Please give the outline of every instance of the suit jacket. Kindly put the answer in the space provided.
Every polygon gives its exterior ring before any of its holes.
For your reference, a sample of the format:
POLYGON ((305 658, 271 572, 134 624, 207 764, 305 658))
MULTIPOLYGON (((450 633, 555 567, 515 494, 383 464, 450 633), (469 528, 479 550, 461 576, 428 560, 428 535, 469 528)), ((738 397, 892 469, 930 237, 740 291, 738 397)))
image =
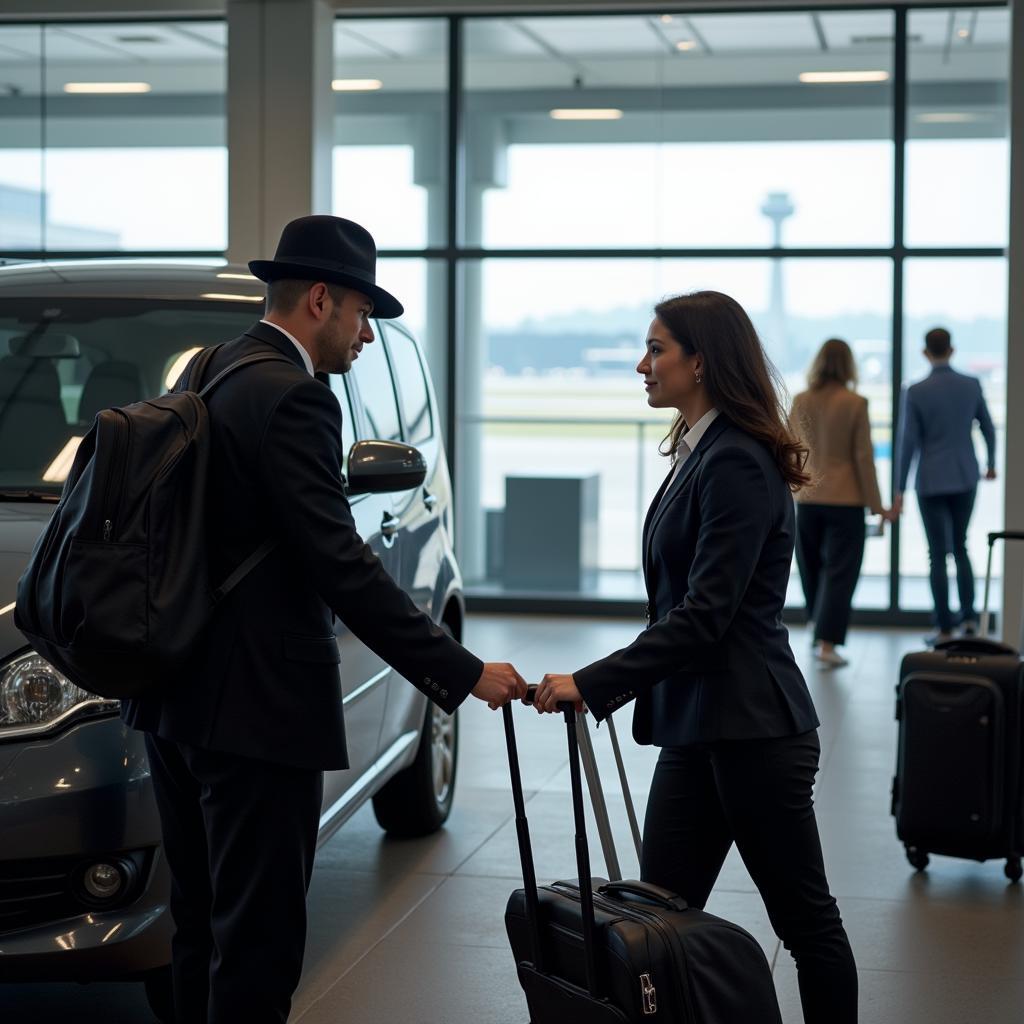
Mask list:
POLYGON ((130 726, 209 749, 303 767, 334 769, 347 767, 338 645, 334 634, 332 612, 376 653, 448 712, 466 697, 479 677, 483 664, 426 617, 394 581, 358 535, 341 480, 342 450, 340 405, 329 387, 309 375, 292 343, 273 327, 258 323, 243 335, 222 347, 207 369, 207 380, 242 356, 270 350, 285 357, 247 367, 227 378, 207 399, 211 435, 209 537, 215 579, 225 578, 268 538, 278 538, 279 546, 224 599, 182 679, 170 690, 125 703, 123 715, 130 726))
POLYGON ((633 733, 638 742, 665 746, 799 734, 817 727, 818 721, 807 687, 794 659, 781 618, 793 554, 795 513, 793 498, 769 451, 721 414, 709 428, 672 483, 657 493, 643 531, 643 568, 649 600, 649 626, 631 645, 573 674, 588 707, 599 721, 635 697, 633 733))
POLYGON ((905 491, 912 462, 917 455, 916 488, 918 494, 926 496, 959 493, 975 489, 979 476, 979 468, 972 437, 973 424, 977 420, 986 442, 989 468, 995 467, 995 431, 978 379, 958 372, 946 364, 934 367, 928 377, 908 387, 902 395, 898 449, 898 491, 905 491))
POLYGON ((828 384, 823 387, 798 394, 794 399, 789 424, 809 448, 808 470, 814 479, 813 484, 799 492, 798 502, 832 505, 868 507, 872 513, 879 514, 883 511, 874 460, 867 399, 839 384, 828 384))

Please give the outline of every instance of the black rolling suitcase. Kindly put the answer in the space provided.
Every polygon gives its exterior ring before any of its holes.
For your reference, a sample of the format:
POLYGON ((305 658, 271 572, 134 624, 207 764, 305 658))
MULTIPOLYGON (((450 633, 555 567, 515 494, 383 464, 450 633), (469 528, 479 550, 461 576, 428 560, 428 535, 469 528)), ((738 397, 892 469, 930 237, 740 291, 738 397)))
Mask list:
MULTIPOLYGON (((610 874, 619 874, 585 720, 569 705, 563 709, 568 735, 579 878, 538 887, 536 883, 510 705, 504 707, 504 718, 525 887, 510 895, 505 916, 507 931, 530 1012, 530 1024, 623 1024, 641 1022, 672 1024, 782 1024, 769 965, 756 939, 734 924, 692 908, 672 892, 638 881, 591 879, 578 754, 581 748, 610 874)), ((639 837, 626 788, 634 839, 639 837)), ((616 742, 615 750, 622 782, 625 778, 616 742)))
POLYGON ((1021 770, 1024 664, 1017 649, 987 637, 992 554, 996 540, 1024 540, 1024 532, 990 533, 981 636, 957 639, 937 645, 934 651, 912 653, 903 658, 897 690, 898 750, 891 805, 898 837, 904 844, 909 862, 920 871, 928 866, 930 852, 980 861, 1005 857, 1007 877, 1014 882, 1021 879, 1024 830, 1024 795, 1021 770))

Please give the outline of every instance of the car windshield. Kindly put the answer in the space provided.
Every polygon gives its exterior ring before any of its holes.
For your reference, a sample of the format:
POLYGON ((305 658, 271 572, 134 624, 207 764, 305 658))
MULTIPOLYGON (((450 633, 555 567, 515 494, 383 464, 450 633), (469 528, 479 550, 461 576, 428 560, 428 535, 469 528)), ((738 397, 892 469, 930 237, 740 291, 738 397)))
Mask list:
POLYGON ((196 349, 238 336, 259 317, 259 306, 150 299, 16 299, 0 298, 0 497, 30 497, 60 492, 80 442, 100 409, 124 404, 165 393, 196 349))

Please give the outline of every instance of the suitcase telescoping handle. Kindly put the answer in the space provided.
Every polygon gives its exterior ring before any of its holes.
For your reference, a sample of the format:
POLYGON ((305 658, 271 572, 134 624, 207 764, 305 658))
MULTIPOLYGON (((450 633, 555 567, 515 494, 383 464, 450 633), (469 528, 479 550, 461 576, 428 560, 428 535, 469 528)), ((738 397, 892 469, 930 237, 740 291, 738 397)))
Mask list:
MULTIPOLYGON (((983 607, 980 625, 980 632, 983 637, 988 636, 990 624, 990 595, 992 572, 992 565, 994 545, 997 540, 1010 541, 1024 541, 1024 531, 1000 531, 988 533, 988 548, 983 607)), ((1024 652, 1024 611, 1022 611, 1022 619, 1020 633, 1020 649, 1024 652)))
MULTIPOLYGON (((565 719, 570 747, 570 764, 576 835, 576 854, 579 883, 585 967, 588 991, 592 997, 599 999, 596 961, 593 895, 586 835, 575 723, 576 713, 573 704, 559 704, 565 719)), ((538 893, 527 819, 514 727, 512 707, 508 703, 502 708, 516 816, 517 832, 523 872, 526 913, 533 951, 533 963, 538 972, 543 973, 543 944, 540 930, 538 893)))
MULTIPOLYGON (((618 881, 623 878, 613 835, 597 762, 587 722, 587 712, 575 715, 575 730, 579 759, 585 776, 604 857, 607 875, 610 881, 618 881)), ((638 862, 642 861, 642 841, 635 807, 626 774, 613 717, 609 716, 605 721, 612 747, 618 776, 638 862)), ((537 685, 530 685, 524 700, 528 704, 532 704, 536 693, 537 685)), ((560 710, 564 713, 567 705, 559 704, 560 710)))
MULTIPOLYGON (((666 891, 638 882, 622 882, 596 762, 584 715, 577 715, 573 703, 561 703, 559 707, 566 723, 575 829, 575 842, 587 984, 591 995, 599 999, 597 976, 593 894, 580 769, 581 759, 586 772, 607 866, 612 880, 604 890, 613 895, 624 894, 640 895, 655 902, 678 899, 666 891)), ((536 970, 543 973, 543 946, 540 929, 537 885, 524 798, 511 703, 502 708, 516 817, 517 835, 523 872, 526 915, 536 970)), ((638 858, 641 850, 640 834, 614 727, 609 717, 608 723, 638 858)), ((528 689, 527 703, 532 702, 537 687, 533 686, 528 689)))

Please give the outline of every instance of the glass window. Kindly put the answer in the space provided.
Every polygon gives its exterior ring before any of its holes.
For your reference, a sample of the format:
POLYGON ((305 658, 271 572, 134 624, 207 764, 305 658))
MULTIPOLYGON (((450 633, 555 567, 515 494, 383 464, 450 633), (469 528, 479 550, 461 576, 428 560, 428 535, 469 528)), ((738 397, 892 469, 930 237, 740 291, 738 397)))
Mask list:
POLYGON ((342 423, 342 440, 343 460, 342 471, 347 472, 348 459, 351 448, 356 440, 355 424, 351 404, 350 396, 343 376, 339 374, 331 374, 329 379, 331 388, 338 400, 341 411, 342 423))
POLYGON ((225 249, 227 241, 227 173, 225 97, 226 75, 226 23, 147 22, 97 25, 46 26, 45 79, 48 98, 46 136, 47 249, 225 249))
POLYGON ((334 127, 332 212, 366 225, 380 248, 413 248, 446 243, 447 101, 447 23, 442 19, 411 19, 337 19, 334 31, 334 127))
POLYGON ((364 346, 353 366, 352 373, 354 374, 368 429, 368 438, 386 440, 401 440, 401 431, 393 382, 384 346, 379 341, 364 346))
MULTIPOLYGON (((497 258, 466 263, 464 308, 484 311, 475 319, 467 318, 460 351, 459 520, 460 563, 468 580, 502 586, 502 517, 510 479, 543 472, 562 477, 596 476, 595 569, 580 585, 600 596, 643 596, 640 574, 640 533, 646 509, 669 467, 657 449, 670 424, 671 412, 648 408, 636 369, 654 304, 664 296, 708 287, 731 295, 748 310, 791 396, 804 387, 806 369, 822 341, 837 334, 849 341, 859 359, 862 393, 868 397, 876 448, 876 462, 883 494, 888 494, 890 437, 892 264, 890 260, 646 259, 529 260, 497 258)), ((858 603, 872 607, 888 605, 888 544, 879 540, 869 545, 858 603)), ((802 602, 797 581, 790 602, 802 602)))
POLYGON ((405 310, 400 322, 418 340, 424 366, 434 388, 436 428, 443 432, 447 414, 447 368, 448 364, 447 297, 448 268, 444 260, 419 258, 382 258, 378 264, 378 282, 402 302, 405 310))
POLYGON ((889 245, 892 240, 892 12, 806 13, 787 14, 473 19, 466 25, 466 242, 492 247, 805 246, 889 245), (859 80, 831 81, 838 72, 859 80))
POLYGON ((1009 160, 1008 125, 1009 16, 1007 8, 962 8, 909 12, 908 103, 906 162, 906 243, 913 246, 1003 246, 1007 243, 1009 160))
POLYGON ((181 371, 170 373, 187 352, 183 340, 194 349, 242 334, 252 323, 252 308, 235 309, 210 303, 160 302, 119 297, 115 300, 60 299, 59 315, 54 320, 54 298, 0 298, 0 485, 60 490, 78 445, 99 410, 162 394, 181 371))
MULTIPOLYGON (((930 368, 923 354, 925 332, 935 326, 945 327, 952 335, 954 369, 978 377, 997 433, 997 480, 980 481, 968 536, 968 552, 980 582, 987 556, 987 532, 1003 529, 1006 404, 1007 398, 1006 349, 1007 266, 1004 258, 977 259, 912 259, 905 262, 904 378, 909 384, 926 376, 930 368)), ((900 573, 900 605, 905 608, 932 609, 932 600, 928 580, 927 548, 911 477, 901 520, 900 573)), ((980 468, 986 467, 987 452, 980 432, 976 427, 972 434, 980 468)), ((957 609, 955 580, 951 562, 951 608, 957 609)), ((993 589, 993 607, 998 606, 1000 587, 993 589)))
POLYGON ((396 328, 390 326, 387 330, 387 344, 400 395, 407 442, 416 445, 430 439, 433 434, 433 425, 427 387, 419 355, 413 340, 396 328))
POLYGON ((38 26, 0 26, 0 168, 0 250, 39 250, 42 246, 44 215, 41 73, 42 29, 38 26))
POLYGON ((0 103, 0 249, 19 245, 44 250, 223 250, 227 240, 227 161, 225 139, 226 24, 191 21, 60 25, 0 30, 0 62, 5 90, 0 103), (45 97, 45 118, 38 117, 45 97))

